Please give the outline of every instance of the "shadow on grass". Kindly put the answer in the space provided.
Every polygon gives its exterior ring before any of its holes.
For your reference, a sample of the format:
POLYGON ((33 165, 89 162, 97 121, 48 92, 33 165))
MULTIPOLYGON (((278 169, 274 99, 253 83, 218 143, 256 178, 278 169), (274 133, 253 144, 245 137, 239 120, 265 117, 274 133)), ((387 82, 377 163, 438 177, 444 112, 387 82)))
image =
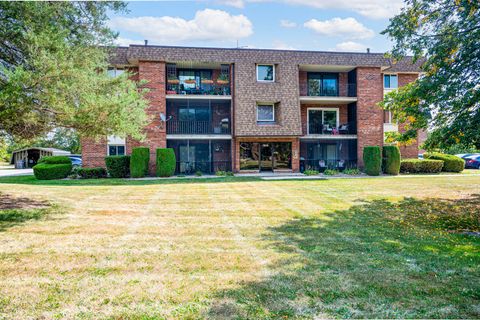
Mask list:
POLYGON ((355 318, 478 318, 480 314, 480 238, 456 233, 468 230, 477 232, 480 228, 480 196, 476 195, 469 199, 457 200, 444 200, 432 199, 420 200, 409 198, 397 203, 380 200, 356 205, 347 210, 333 212, 320 218, 305 218, 292 220, 285 224, 271 229, 264 237, 264 245, 280 254, 281 259, 270 267, 271 275, 257 282, 241 283, 238 288, 218 292, 208 314, 208 318, 263 319, 330 317, 355 318))
POLYGON ((30 220, 37 220, 41 219, 47 215, 56 211, 57 207, 52 205, 45 201, 41 201, 23 197, 14 197, 8 194, 0 193, 0 232, 12 227, 23 223, 30 220))

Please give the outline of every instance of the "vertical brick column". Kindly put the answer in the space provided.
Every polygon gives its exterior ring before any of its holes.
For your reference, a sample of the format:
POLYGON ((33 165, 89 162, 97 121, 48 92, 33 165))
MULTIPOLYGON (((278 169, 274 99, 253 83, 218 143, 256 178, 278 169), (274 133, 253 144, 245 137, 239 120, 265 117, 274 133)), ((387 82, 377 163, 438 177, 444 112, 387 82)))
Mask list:
POLYGON ((107 155, 107 142, 106 138, 103 138, 96 140, 94 138, 90 138, 82 137, 80 141, 82 148, 82 167, 105 167, 105 161, 104 159, 107 155))
POLYGON ((295 172, 299 172, 300 168, 300 142, 299 138, 296 138, 292 140, 292 151, 291 149, 292 155, 292 171, 295 172))
POLYGON ((383 109, 377 105, 383 98, 383 86, 382 75, 380 67, 357 67, 357 129, 358 145, 357 149, 358 161, 358 166, 363 167, 363 148, 366 146, 383 146, 383 109))
MULTIPOLYGON (((148 81, 144 87, 150 90, 146 96, 149 101, 149 106, 146 111, 150 122, 145 128, 146 140, 141 144, 150 148, 150 156, 149 171, 150 175, 155 175, 155 166, 156 148, 166 148, 166 124, 160 121, 160 113, 166 114, 165 62, 163 62, 139 61, 139 79, 148 81)), ((132 142, 130 144, 136 144, 132 142)))

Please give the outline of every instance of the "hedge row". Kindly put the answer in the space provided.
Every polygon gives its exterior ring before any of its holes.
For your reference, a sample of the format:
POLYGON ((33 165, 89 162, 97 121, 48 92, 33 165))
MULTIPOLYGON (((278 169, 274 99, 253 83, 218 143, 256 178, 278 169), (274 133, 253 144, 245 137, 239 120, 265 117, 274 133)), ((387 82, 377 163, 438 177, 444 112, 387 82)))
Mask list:
POLYGON ((465 163, 464 160, 456 156, 434 152, 432 153, 425 153, 424 156, 425 159, 438 160, 442 160, 444 163, 443 168, 442 170, 446 172, 460 172, 464 170, 465 163))
POLYGON ((149 162, 150 156, 150 151, 148 147, 136 147, 138 148, 133 148, 130 160, 130 174, 132 178, 138 178, 146 176, 148 173, 149 162))
POLYGON ((174 151, 172 148, 162 148, 156 150, 156 175, 160 177, 168 177, 172 176, 175 172, 176 164, 176 159, 174 151))
POLYGON ((69 175, 72 170, 72 163, 66 163, 50 164, 48 163, 43 162, 36 164, 33 168, 34 175, 36 179, 41 180, 65 179, 69 175))
POLYGON ((378 146, 366 146, 363 150, 364 171, 367 175, 376 176, 380 175, 381 171, 382 161, 382 157, 381 148, 378 146))
POLYGON ((107 172, 105 168, 101 167, 96 167, 94 168, 80 168, 76 170, 76 173, 83 179, 91 179, 106 178, 107 176, 107 172))
POLYGON ((441 172, 444 165, 444 162, 441 160, 433 160, 427 159, 423 160, 415 159, 406 159, 401 161, 401 165, 400 170, 403 173, 437 173, 441 172))
POLYGON ((383 149, 383 169, 384 173, 392 175, 398 175, 400 171, 401 157, 399 148, 396 146, 384 146, 383 149))
POLYGON ((111 178, 125 178, 129 176, 130 174, 130 156, 124 155, 122 156, 109 156, 105 158, 105 162, 107 170, 108 173, 111 178))

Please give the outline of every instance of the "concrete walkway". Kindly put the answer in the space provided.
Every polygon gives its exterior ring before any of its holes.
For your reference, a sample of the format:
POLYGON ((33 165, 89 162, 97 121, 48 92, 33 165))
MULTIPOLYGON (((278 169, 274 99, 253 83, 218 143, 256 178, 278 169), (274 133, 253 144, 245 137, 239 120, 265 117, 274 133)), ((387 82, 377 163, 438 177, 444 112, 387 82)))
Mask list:
POLYGON ((33 173, 33 169, 15 169, 13 165, 0 165, 0 177, 13 176, 32 175, 33 173))

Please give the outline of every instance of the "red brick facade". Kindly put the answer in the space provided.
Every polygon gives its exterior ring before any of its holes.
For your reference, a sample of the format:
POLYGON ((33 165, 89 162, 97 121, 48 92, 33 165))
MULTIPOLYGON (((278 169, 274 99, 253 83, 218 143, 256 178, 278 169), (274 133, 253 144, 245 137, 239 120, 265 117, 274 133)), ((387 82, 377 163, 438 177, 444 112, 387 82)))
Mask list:
MULTIPOLYGON (((150 123, 145 129, 146 140, 141 142, 126 138, 126 153, 130 154, 134 146, 148 146, 151 152, 150 175, 155 173, 155 149, 166 147, 167 142, 166 124, 160 121, 160 113, 166 114, 166 63, 178 62, 203 64, 230 65, 231 101, 232 108, 231 119, 231 129, 232 169, 237 172, 240 168, 239 145, 241 141, 256 142, 292 142, 292 171, 298 171, 300 166, 300 139, 307 134, 307 109, 315 107, 326 108, 339 108, 339 124, 350 122, 348 103, 355 102, 355 97, 348 97, 347 85, 350 69, 356 74, 356 100, 357 156, 359 166, 363 166, 362 159, 363 147, 373 145, 382 146, 384 142, 383 121, 383 110, 377 105, 383 98, 383 71, 389 67, 389 62, 380 54, 364 54, 269 50, 215 49, 198 48, 129 46, 131 47, 119 49, 120 56, 112 60, 116 66, 131 68, 138 71, 133 80, 145 79, 149 82, 145 85, 149 90, 147 97, 150 103, 147 113, 150 118, 150 123), (307 80, 307 70, 320 70, 328 64, 327 72, 333 72, 338 65, 338 101, 300 102, 300 97, 308 95, 307 80), (265 125, 257 122, 257 103, 268 102, 275 104, 275 124, 265 125), (256 64, 273 64, 275 68, 275 81, 271 83, 256 82, 256 64)), ((88 167, 104 166, 104 158, 107 154, 106 139, 96 142, 90 139, 82 139, 83 164, 88 167)), ((416 79, 418 72, 403 73, 397 70, 399 77, 399 86, 404 85, 416 79)), ((418 142, 413 145, 402 148, 403 157, 414 157, 418 152, 418 142)), ((212 78, 217 79, 220 68, 212 68, 212 78)), ((196 95, 184 98, 195 99, 196 95)))
POLYGON ((359 67, 357 70, 357 134, 358 166, 363 167, 363 148, 366 146, 383 146, 384 139, 383 130, 383 110, 377 105, 383 98, 383 82, 381 68, 371 67, 359 67))

